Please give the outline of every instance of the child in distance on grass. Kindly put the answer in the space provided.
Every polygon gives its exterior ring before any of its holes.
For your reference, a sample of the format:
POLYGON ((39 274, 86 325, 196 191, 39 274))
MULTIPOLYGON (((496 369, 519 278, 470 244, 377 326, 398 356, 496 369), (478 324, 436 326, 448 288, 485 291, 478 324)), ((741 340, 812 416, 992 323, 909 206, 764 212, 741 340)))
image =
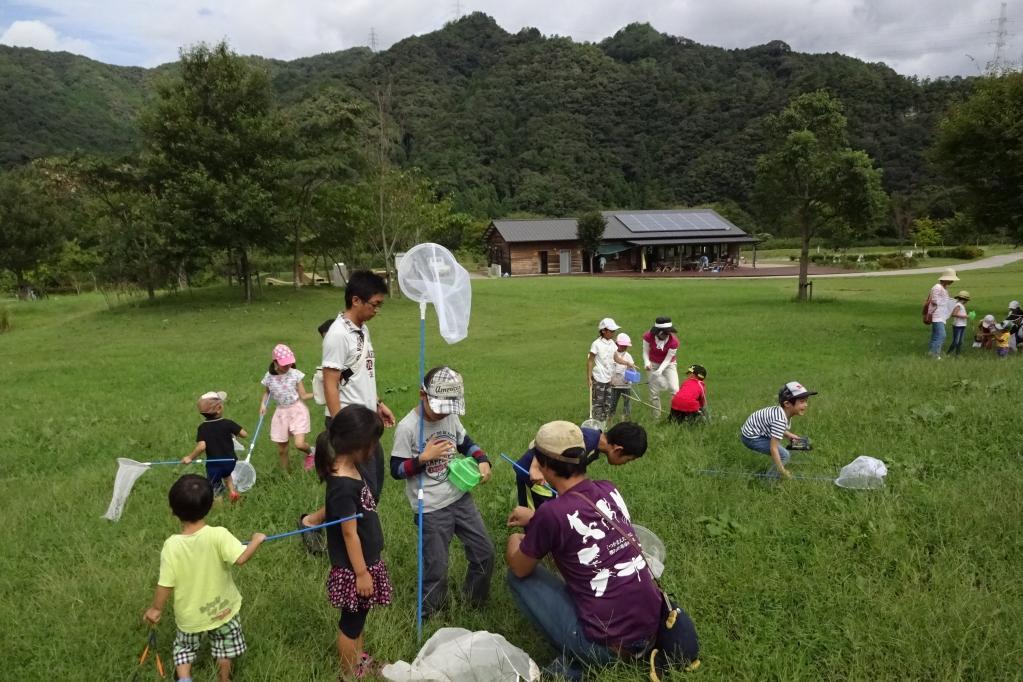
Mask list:
POLYGON ((591 418, 603 422, 609 417, 612 398, 612 379, 616 364, 632 367, 636 367, 625 360, 618 351, 618 347, 612 337, 619 327, 612 318, 603 318, 598 325, 598 337, 591 344, 587 358, 587 380, 590 390, 591 410, 591 418))
POLYGON ((998 359, 1006 359, 1010 351, 1012 333, 1010 324, 1004 322, 995 326, 994 343, 998 359))
POLYGON ((996 323, 994 315, 988 314, 979 323, 975 334, 973 348, 991 349, 994 341, 996 323))
POLYGON ((740 430, 740 439, 746 447, 756 452, 770 456, 773 462, 777 475, 791 479, 791 473, 784 467, 790 457, 788 450, 781 445, 781 438, 786 437, 794 441, 800 437, 790 431, 790 419, 794 416, 801 416, 805 414, 808 404, 808 398, 818 392, 810 391, 798 382, 792 381, 783 386, 778 395, 778 405, 763 408, 753 413, 746 421, 740 430))
POLYGON ((608 419, 614 418, 620 400, 622 404, 622 420, 629 420, 631 416, 631 398, 632 386, 625 378, 626 368, 635 367, 634 361, 628 350, 632 344, 630 336, 624 332, 618 334, 615 340, 619 356, 625 363, 615 362, 611 383, 612 393, 608 419))
MULTIPOLYGON (((634 422, 621 422, 605 432, 595 429, 581 428, 586 449, 588 463, 592 463, 603 453, 611 466, 625 465, 643 456, 647 450, 648 444, 647 434, 644 427, 634 422)), ((516 485, 519 506, 535 509, 553 497, 552 493, 544 487, 546 482, 535 456, 535 442, 531 442, 529 448, 517 462, 516 475, 516 485)))
POLYGON ((264 391, 261 400, 260 414, 264 415, 267 408, 267 396, 277 404, 272 418, 270 428, 270 436, 272 441, 277 444, 281 467, 286 471, 289 469, 289 440, 293 435, 295 447, 306 455, 304 467, 308 470, 312 468, 313 449, 305 442, 305 437, 310 431, 310 417, 308 409, 303 401, 314 396, 305 390, 303 382, 305 374, 295 368, 295 355, 286 344, 278 344, 273 351, 273 356, 268 370, 261 381, 264 391))
POLYGON ((963 290, 956 294, 951 308, 950 317, 953 327, 952 341, 947 351, 947 355, 960 355, 963 341, 969 320, 969 315, 966 309, 966 304, 970 299, 970 295, 968 291, 963 290))
POLYGON ((327 542, 331 568, 326 584, 327 599, 340 613, 337 649, 342 668, 342 679, 360 678, 375 674, 377 665, 364 651, 364 629, 368 611, 374 606, 390 605, 392 588, 386 565, 382 559, 384 539, 373 493, 363 479, 360 469, 370 458, 383 431, 383 424, 378 414, 362 405, 354 404, 342 408, 332 420, 330 431, 318 436, 315 458, 317 475, 326 484, 325 505, 327 522, 362 513, 362 518, 327 527, 327 542))
POLYGON ((182 458, 182 463, 189 464, 199 455, 205 453, 207 478, 216 496, 226 488, 230 500, 235 503, 241 496, 235 489, 232 477, 232 473, 237 459, 234 447, 234 436, 248 437, 247 433, 240 425, 223 417, 223 404, 227 396, 225 392, 206 392, 197 400, 197 406, 205 421, 198 426, 196 437, 196 446, 191 453, 182 458), (210 459, 231 459, 227 462, 209 462, 210 459))
POLYGON ((694 364, 688 368, 687 377, 673 397, 671 403, 671 409, 668 419, 673 422, 680 423, 695 421, 705 416, 706 400, 706 394, 705 383, 707 371, 702 365, 694 364))
POLYGON ((266 538, 262 533, 254 533, 247 548, 225 528, 207 526, 204 520, 212 505, 213 489, 202 476, 187 474, 177 480, 171 488, 168 496, 171 509, 182 525, 182 532, 167 539, 161 551, 160 572, 152 604, 143 615, 144 620, 154 626, 158 624, 167 601, 173 592, 177 634, 172 648, 178 682, 191 682, 191 670, 204 634, 210 639, 212 655, 217 659, 220 682, 229 681, 233 659, 245 652, 246 646, 238 616, 242 598, 233 582, 230 566, 245 564, 266 538))
POLYGON ((413 511, 418 512, 420 482, 423 490, 423 614, 428 617, 440 610, 446 602, 450 545, 453 536, 457 536, 463 545, 468 565, 462 593, 473 607, 482 605, 488 598, 495 553, 481 515, 470 494, 459 489, 448 478, 448 464, 459 454, 473 458, 478 467, 484 483, 489 480, 491 468, 487 455, 467 434, 459 418, 465 411, 463 377, 450 368, 441 366, 431 369, 425 376, 420 392, 421 405, 406 415, 396 427, 390 463, 392 478, 406 480, 406 492, 413 511), (420 409, 422 410, 424 447, 420 453, 419 440, 420 409))

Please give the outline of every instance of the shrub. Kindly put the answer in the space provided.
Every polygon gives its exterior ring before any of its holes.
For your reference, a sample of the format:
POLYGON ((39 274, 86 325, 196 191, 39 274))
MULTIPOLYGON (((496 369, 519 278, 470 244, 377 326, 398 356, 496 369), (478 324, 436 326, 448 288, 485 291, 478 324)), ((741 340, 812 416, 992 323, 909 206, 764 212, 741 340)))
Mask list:
POLYGON ((984 250, 976 246, 956 246, 958 247, 938 248, 932 248, 928 249, 928 257, 937 258, 948 258, 966 260, 972 260, 984 257, 984 250))
POLYGON ((917 259, 900 254, 895 255, 886 255, 879 258, 877 262, 881 269, 904 269, 914 267, 917 263, 917 259))

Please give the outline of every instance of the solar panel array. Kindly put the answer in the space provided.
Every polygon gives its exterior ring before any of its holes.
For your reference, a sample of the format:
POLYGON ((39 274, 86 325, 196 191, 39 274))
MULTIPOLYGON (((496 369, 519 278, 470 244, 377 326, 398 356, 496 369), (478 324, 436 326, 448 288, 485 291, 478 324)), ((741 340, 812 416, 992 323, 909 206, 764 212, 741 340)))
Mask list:
POLYGON ((674 213, 615 214, 616 218, 622 222, 631 232, 648 232, 701 231, 725 231, 730 229, 730 225, 712 212, 681 212, 674 213))

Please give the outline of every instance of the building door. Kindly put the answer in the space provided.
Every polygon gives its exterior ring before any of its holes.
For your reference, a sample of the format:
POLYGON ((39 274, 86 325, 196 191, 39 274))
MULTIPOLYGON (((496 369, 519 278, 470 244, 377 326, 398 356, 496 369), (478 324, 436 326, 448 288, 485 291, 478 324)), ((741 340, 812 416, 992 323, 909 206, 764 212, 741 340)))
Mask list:
POLYGON ((539 258, 540 274, 548 274, 548 251, 539 251, 539 258))
POLYGON ((571 267, 572 255, 570 250, 561 250, 559 253, 560 258, 559 269, 560 273, 565 274, 571 273, 571 267))

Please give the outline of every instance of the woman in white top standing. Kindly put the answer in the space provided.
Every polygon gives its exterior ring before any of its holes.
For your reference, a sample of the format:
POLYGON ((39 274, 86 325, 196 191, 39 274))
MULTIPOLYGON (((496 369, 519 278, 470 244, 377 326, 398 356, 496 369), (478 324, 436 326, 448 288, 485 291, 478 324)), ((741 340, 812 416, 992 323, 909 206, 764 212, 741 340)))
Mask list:
POLYGON ((926 305, 931 326, 931 335, 929 345, 929 356, 940 360, 942 347, 946 336, 946 322, 951 312, 951 299, 947 290, 950 284, 958 280, 954 269, 948 268, 941 275, 938 282, 931 288, 926 305))

